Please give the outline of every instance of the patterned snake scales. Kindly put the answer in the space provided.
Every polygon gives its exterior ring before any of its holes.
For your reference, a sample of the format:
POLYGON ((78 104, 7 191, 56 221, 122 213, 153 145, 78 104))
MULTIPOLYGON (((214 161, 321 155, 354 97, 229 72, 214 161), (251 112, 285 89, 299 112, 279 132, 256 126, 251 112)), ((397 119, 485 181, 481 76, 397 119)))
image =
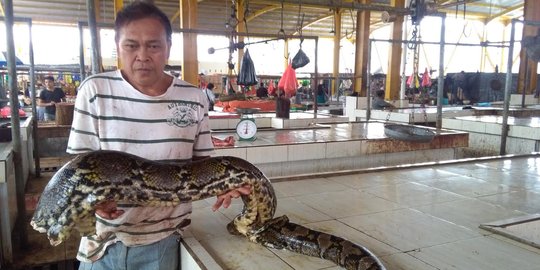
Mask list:
POLYGON ((114 151, 96 151, 78 156, 62 167, 53 177, 43 191, 31 223, 34 229, 42 233, 46 233, 52 245, 57 245, 68 238, 74 226, 83 236, 95 233, 94 205, 107 200, 124 201, 156 206, 161 205, 173 205, 212 197, 247 184, 252 187, 252 193, 242 196, 244 204, 243 210, 227 227, 230 233, 244 235, 251 241, 271 248, 286 249, 306 255, 324 258, 348 269, 385 269, 381 262, 367 249, 339 237, 312 230, 300 225, 289 222, 286 216, 273 218, 276 207, 276 198, 271 183, 258 168, 245 160, 233 157, 214 157, 180 166, 150 161, 133 155, 114 151))

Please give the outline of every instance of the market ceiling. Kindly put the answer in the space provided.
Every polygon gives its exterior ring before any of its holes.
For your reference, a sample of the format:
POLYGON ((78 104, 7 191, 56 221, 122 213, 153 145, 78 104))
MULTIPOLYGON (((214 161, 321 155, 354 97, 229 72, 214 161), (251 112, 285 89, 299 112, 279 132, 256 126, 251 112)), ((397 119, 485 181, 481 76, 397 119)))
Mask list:
MULTIPOLYGON (((403 14, 409 12, 408 3, 406 9, 397 9, 389 5, 392 0, 368 0, 369 4, 359 4, 358 1, 335 0, 243 0, 246 14, 248 32, 266 34, 278 34, 282 28, 286 35, 297 35, 300 28, 304 35, 324 37, 333 37, 335 27, 334 14, 336 9, 340 10, 342 19, 342 35, 350 38, 354 37, 356 10, 371 10, 371 29, 373 30, 386 24, 381 18, 384 10, 395 14, 403 14)), ((432 3, 435 11, 447 13, 447 16, 464 17, 488 22, 494 20, 506 21, 523 16, 524 0, 425 0, 432 3)), ((36 24, 42 23, 53 24, 67 24, 76 25, 78 21, 87 22, 86 0, 13 0, 14 17, 30 18, 36 24)), ((198 0, 198 28, 212 31, 227 32, 226 24, 230 21, 233 2, 241 2, 238 0, 198 0)), ((175 27, 179 29, 179 0, 156 0, 152 1, 167 14, 175 27)), ((114 0, 94 0, 99 8, 97 12, 98 21, 107 24, 112 24, 114 17, 114 0)), ((133 0, 124 0, 124 5, 133 2, 133 0)))

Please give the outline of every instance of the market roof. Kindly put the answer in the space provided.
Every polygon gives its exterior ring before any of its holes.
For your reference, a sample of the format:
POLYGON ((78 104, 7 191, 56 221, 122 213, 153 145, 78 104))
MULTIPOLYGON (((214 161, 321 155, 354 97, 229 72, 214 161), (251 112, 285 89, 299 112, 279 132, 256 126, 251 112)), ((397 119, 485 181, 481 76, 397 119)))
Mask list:
MULTIPOLYGON (((356 15, 352 7, 356 10, 362 10, 366 9, 375 10, 371 14, 371 21, 372 29, 384 25, 382 13, 387 10, 391 13, 395 11, 410 12, 411 8, 399 9, 390 6, 390 0, 372 0, 370 4, 360 4, 356 1, 346 0, 335 1, 321 0, 244 0, 246 12, 248 31, 252 33, 278 34, 282 28, 287 35, 297 35, 301 24, 303 34, 324 37, 332 37, 335 26, 333 15, 337 7, 342 9, 342 35, 353 35, 356 15)), ((431 3, 434 11, 447 13, 447 16, 465 17, 484 21, 499 20, 505 21, 523 16, 524 0, 424 0, 431 3)), ((86 0, 15 0, 13 4, 15 17, 31 18, 34 23, 70 24, 75 25, 80 21, 87 22, 87 15, 86 0)), ((242 2, 238 0, 198 0, 198 29, 218 31, 227 31, 226 24, 230 22, 233 2, 242 2)), ((169 16, 175 28, 179 29, 179 0, 156 0, 152 1, 169 16)), ((112 24, 114 17, 114 0, 95 0, 98 6, 97 13, 98 21, 107 24, 112 24)), ((124 0, 124 5, 133 2, 133 0, 124 0)))

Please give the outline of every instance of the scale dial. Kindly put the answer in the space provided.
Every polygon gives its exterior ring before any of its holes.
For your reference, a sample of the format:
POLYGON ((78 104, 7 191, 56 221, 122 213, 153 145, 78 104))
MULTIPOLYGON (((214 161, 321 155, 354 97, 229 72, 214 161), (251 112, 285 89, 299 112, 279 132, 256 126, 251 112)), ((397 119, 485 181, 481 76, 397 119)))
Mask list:
POLYGON ((257 132, 257 126, 254 120, 252 119, 241 119, 237 125, 236 128, 236 132, 240 139, 241 140, 254 140, 257 132))

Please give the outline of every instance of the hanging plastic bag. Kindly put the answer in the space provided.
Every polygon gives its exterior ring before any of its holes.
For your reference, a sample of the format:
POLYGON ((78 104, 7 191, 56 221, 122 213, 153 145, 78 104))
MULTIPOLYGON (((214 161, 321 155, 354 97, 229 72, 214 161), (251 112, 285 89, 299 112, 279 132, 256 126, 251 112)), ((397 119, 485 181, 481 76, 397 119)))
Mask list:
POLYGON ((310 60, 307 56, 303 51, 302 48, 300 48, 296 55, 293 57, 292 62, 292 68, 295 69, 303 67, 307 65, 310 61, 310 60))
POLYGON ((409 76, 406 82, 407 86, 410 88, 418 88, 420 87, 419 80, 418 76, 413 72, 414 73, 410 75, 412 76, 409 76))
POLYGON ((296 77, 296 73, 294 69, 292 67, 292 63, 289 63, 289 64, 283 74, 278 84, 278 89, 284 91, 287 96, 290 97, 295 95, 298 85, 296 77))
POLYGON ((422 77, 422 81, 421 86, 424 87, 430 87, 432 83, 431 80, 429 73, 426 67, 422 77))
POLYGON ((258 82, 255 70, 254 64, 249 54, 249 50, 248 52, 247 48, 243 56, 242 63, 238 77, 237 82, 238 85, 249 86, 258 84, 258 82))

